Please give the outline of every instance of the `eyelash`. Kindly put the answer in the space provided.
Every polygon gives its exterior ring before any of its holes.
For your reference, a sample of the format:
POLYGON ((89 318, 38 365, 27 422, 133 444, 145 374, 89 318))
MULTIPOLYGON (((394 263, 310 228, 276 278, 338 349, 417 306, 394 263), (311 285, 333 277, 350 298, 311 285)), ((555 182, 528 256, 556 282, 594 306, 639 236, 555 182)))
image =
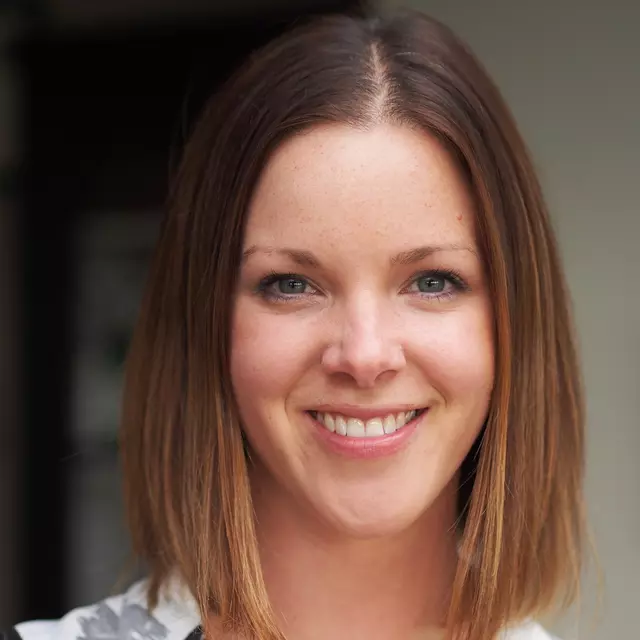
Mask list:
MULTIPOLYGON (((432 269, 417 273, 403 289, 403 291, 421 279, 426 277, 441 278, 448 282, 451 286, 450 290, 432 295, 424 292, 417 292, 418 296, 433 300, 441 300, 450 298, 458 292, 463 292, 469 290, 469 286, 458 272, 450 269, 432 269)), ((273 271, 261 280, 256 289, 256 293, 268 301, 280 303, 290 303, 299 300, 301 296, 310 294, 295 294, 287 295, 273 291, 269 288, 283 280, 292 279, 300 281, 317 290, 305 277, 294 273, 281 273, 273 271)))
POLYGON ((309 284, 307 278, 294 273, 280 273, 273 271, 261 280, 257 287, 256 292, 268 301, 281 302, 290 302, 298 299, 301 295, 286 295, 269 290, 271 286, 283 280, 292 279, 300 281, 309 284))

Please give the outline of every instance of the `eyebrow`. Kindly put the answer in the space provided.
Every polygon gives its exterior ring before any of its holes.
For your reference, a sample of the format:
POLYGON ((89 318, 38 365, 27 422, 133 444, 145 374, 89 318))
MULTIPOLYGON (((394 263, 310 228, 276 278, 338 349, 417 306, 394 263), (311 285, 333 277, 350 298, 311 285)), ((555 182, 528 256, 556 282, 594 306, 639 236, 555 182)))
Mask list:
POLYGON ((391 259, 391 264, 409 265, 420 261, 429 256, 439 252, 450 251, 468 251, 477 256, 477 252, 472 247, 468 246, 452 244, 446 244, 444 245, 428 245, 422 246, 399 253, 391 259))
MULTIPOLYGON (((290 259, 298 265, 316 268, 321 268, 321 262, 311 251, 288 248, 262 247, 253 245, 243 252, 242 259, 243 263, 247 261, 251 256, 257 253, 275 254, 284 256, 290 259)), ((391 265, 409 265, 420 261, 427 257, 439 252, 452 251, 468 251, 477 256, 477 252, 472 247, 453 244, 446 244, 444 245, 427 245, 418 247, 402 252, 391 258, 391 265)))
POLYGON ((315 268, 321 268, 321 261, 310 251, 286 248, 261 247, 254 245, 244 251, 242 257, 242 263, 246 262, 251 256, 257 253, 275 254, 287 257, 300 266, 305 266, 315 268))

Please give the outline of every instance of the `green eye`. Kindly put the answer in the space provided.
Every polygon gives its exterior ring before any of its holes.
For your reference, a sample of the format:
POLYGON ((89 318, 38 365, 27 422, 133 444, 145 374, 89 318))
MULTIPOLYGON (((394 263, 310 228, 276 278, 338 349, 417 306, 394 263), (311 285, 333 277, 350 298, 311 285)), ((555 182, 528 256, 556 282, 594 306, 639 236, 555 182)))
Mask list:
POLYGON ((417 279, 416 283, 418 290, 422 293, 436 293, 434 294, 442 293, 445 289, 447 284, 446 277, 434 275, 426 275, 417 279))
POLYGON ((296 301, 317 294, 317 291, 311 283, 305 278, 296 274, 278 273, 272 273, 267 276, 258 284, 257 293, 267 300, 275 301, 296 301))
POLYGON ((416 275, 412 280, 407 290, 409 292, 419 296, 426 300, 438 300, 452 297, 459 293, 467 291, 469 287, 460 275, 450 270, 430 270, 416 275))
POLYGON ((307 285, 305 281, 298 278, 290 277, 283 277, 277 281, 277 286, 278 292, 284 295, 298 295, 304 293, 307 285))

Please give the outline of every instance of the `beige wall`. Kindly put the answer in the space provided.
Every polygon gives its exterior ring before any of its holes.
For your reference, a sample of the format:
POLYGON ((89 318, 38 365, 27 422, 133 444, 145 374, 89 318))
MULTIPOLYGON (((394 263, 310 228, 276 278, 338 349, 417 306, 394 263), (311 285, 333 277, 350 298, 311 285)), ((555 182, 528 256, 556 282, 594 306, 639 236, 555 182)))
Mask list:
MULTIPOLYGON (((444 21, 468 41, 492 73, 512 107, 537 162, 554 217, 575 302, 588 394, 588 463, 587 496, 590 515, 606 583, 600 625, 559 625, 557 630, 565 639, 626 640, 640 638, 640 429, 640 93, 640 3, 634 0, 583 1, 575 0, 473 0, 412 0, 413 5, 444 21)), ((593 620, 594 585, 586 580, 582 619, 593 620)))

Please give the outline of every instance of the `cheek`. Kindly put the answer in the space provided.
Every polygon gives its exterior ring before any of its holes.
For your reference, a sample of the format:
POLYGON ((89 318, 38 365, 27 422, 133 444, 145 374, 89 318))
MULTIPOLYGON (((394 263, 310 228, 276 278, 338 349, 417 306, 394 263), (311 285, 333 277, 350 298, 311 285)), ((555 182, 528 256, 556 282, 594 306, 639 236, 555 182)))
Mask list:
POLYGON ((236 396, 253 404, 266 399, 277 399, 286 397, 289 390, 293 388, 305 369, 311 349, 308 338, 310 334, 308 328, 290 320, 287 316, 259 311, 251 302, 242 300, 237 303, 233 318, 231 348, 231 376, 236 396))
POLYGON ((487 405, 494 381, 494 342, 491 316, 484 305, 480 308, 467 309, 432 317, 427 327, 423 327, 423 334, 419 356, 433 384, 449 403, 463 403, 468 406, 480 404, 487 405), (427 341, 424 335, 427 330, 427 341))

